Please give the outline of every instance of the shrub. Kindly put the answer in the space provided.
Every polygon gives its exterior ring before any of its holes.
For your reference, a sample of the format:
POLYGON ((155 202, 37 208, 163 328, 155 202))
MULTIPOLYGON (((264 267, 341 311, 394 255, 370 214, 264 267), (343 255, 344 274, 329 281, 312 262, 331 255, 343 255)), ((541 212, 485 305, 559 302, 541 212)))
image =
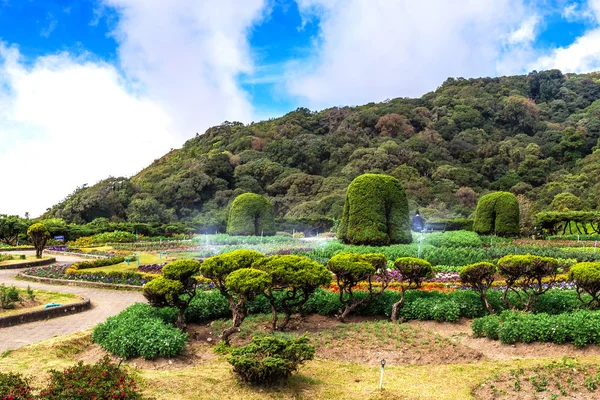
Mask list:
POLYGON ((93 236, 91 240, 94 243, 100 244, 109 243, 130 243, 136 241, 136 235, 132 233, 123 231, 115 230, 117 231, 100 233, 93 236))
POLYGON ((490 263, 482 262, 465 266, 460 272, 460 278, 462 283, 468 286, 480 296, 482 302, 490 314, 494 314, 494 310, 489 303, 487 299, 487 289, 491 287, 494 280, 494 276, 496 272, 496 266, 490 263))
POLYGON ((386 279, 383 280, 379 291, 375 291, 372 284, 373 276, 378 272, 381 277, 386 278, 387 274, 387 269, 378 269, 387 264, 382 262, 386 257, 380 254, 366 255, 362 255, 354 253, 339 253, 331 258, 328 263, 328 268, 335 276, 339 292, 339 301, 345 306, 339 310, 338 318, 342 321, 353 311, 359 306, 365 303, 371 302, 375 297, 382 294, 386 288, 389 281, 386 279), (356 298, 353 291, 353 287, 357 286, 360 281, 368 281, 367 295, 361 299, 356 298))
POLYGON ((170 357, 180 353, 185 346, 187 335, 171 325, 177 318, 177 310, 170 308, 158 309, 145 304, 138 303, 129 307, 116 316, 110 317, 103 323, 96 326, 93 331, 92 340, 107 351, 125 358, 140 356, 146 359, 153 359, 159 356, 170 357))
POLYGON ((73 270, 88 269, 97 268, 119 264, 125 261, 125 258, 120 256, 116 256, 112 257, 106 258, 101 258, 91 261, 84 261, 70 265, 69 269, 73 270))
POLYGON ((517 342, 529 343, 534 341, 541 342, 552 342, 558 344, 571 342, 577 347, 583 347, 590 344, 600 344, 600 311, 583 310, 555 315, 550 315, 545 313, 533 314, 507 310, 498 315, 492 315, 473 321, 472 326, 473 331, 476 336, 485 336, 494 340, 499 339, 502 343, 511 344, 517 342))
POLYGON ((50 238, 50 234, 48 230, 44 224, 40 223, 35 223, 30 226, 27 231, 27 234, 30 238, 35 248, 36 252, 36 258, 42 258, 42 253, 49 238, 50 238))
POLYGON ((496 192, 482 196, 479 201, 476 210, 476 214, 473 226, 474 231, 481 234, 495 234, 499 236, 518 236, 520 233, 520 214, 518 200, 512 193, 506 192, 496 192))
MULTIPOLYGON (((322 265, 306 257, 291 255, 276 255, 258 261, 253 266, 266 272, 272 277, 272 283, 266 293, 270 303, 273 317, 272 330, 285 328, 294 312, 302 313, 304 305, 315 290, 320 286, 329 286, 332 278, 331 273, 322 265), (284 320, 278 327, 277 308, 278 304, 284 312, 284 320), (281 301, 277 303, 274 292, 284 292, 281 301)), ((385 256, 383 262, 385 268, 385 256)))
POLYGON ((586 262, 582 263, 579 263, 570 268, 569 279, 573 281, 576 284, 578 297, 580 301, 590 309, 596 309, 600 307, 600 263, 596 262, 586 262), (587 294, 592 298, 586 301, 582 298, 582 294, 587 294))
POLYGON ((275 234, 274 212, 274 208, 270 201, 261 195, 252 193, 244 193, 235 198, 231 205, 228 221, 227 233, 231 235, 242 235, 271 236, 275 234))
POLYGON ((511 306, 507 299, 507 293, 512 290, 517 296, 517 301, 523 305, 526 312, 532 310, 540 295, 548 291, 555 280, 559 269, 559 263, 556 259, 548 257, 541 257, 529 255, 512 255, 503 257, 498 262, 498 271, 506 279, 506 287, 504 291, 503 300, 508 307, 514 308, 514 304, 511 306), (549 278, 543 283, 543 278, 549 278))
POLYGON ((46 388, 42 389, 39 398, 45 400, 60 400, 67 399, 74 400, 103 399, 109 398, 142 399, 141 394, 137 391, 137 387, 134 381, 124 369, 120 369, 115 365, 111 363, 109 357, 105 357, 97 363, 92 365, 86 365, 80 362, 76 365, 62 371, 50 370, 50 380, 46 388))
POLYGON ((15 307, 15 303, 21 302, 21 298, 18 291, 14 285, 9 287, 2 283, 0 286, 0 309, 12 309, 15 307))
POLYGON ((11 373, 13 372, 6 373, 0 372, 0 399, 23 400, 33 399, 32 388, 30 384, 30 379, 18 373, 11 373))
POLYGON ((283 339, 272 336, 254 337, 250 344, 234 349, 228 359, 229 363, 233 365, 233 370, 242 381, 254 384, 265 384, 276 383, 286 379, 303 363, 314 358, 315 348, 309 344, 308 338, 304 336, 292 339, 283 339))
POLYGON ((403 187, 397 179, 387 175, 377 174, 364 174, 354 179, 348 187, 342 218, 338 232, 338 236, 342 241, 356 245, 371 245, 380 246, 398 243, 410 243, 412 239, 408 210, 408 203, 406 194, 403 187))

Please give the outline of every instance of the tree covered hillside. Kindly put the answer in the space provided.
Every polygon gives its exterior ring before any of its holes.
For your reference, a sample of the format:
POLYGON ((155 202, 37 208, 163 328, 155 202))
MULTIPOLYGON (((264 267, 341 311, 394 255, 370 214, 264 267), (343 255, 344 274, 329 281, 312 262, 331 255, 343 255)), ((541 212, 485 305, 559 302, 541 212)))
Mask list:
POLYGON ((356 177, 366 172, 390 174, 400 180, 406 188, 411 210, 419 208, 426 218, 465 217, 472 215, 478 196, 489 191, 506 190, 532 201, 534 209, 598 209, 599 203, 600 152, 595 152, 600 134, 600 73, 574 75, 551 70, 522 76, 472 79, 450 78, 436 90, 416 99, 401 98, 355 107, 330 108, 316 113, 302 107, 282 117, 248 125, 226 122, 190 139, 181 149, 173 150, 132 178, 110 178, 90 187, 80 188, 49 210, 45 216, 62 218, 69 222, 83 223, 101 217, 138 222, 157 222, 190 221, 199 229, 225 229, 228 204, 238 195, 245 192, 264 194, 274 203, 277 218, 341 218, 346 187, 356 177))

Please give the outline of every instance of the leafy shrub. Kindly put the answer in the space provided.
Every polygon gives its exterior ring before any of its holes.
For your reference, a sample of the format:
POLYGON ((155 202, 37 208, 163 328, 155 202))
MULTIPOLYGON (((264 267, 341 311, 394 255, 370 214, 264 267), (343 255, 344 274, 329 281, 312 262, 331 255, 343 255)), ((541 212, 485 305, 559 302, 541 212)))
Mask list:
POLYGON ((271 202, 262 195, 251 193, 245 193, 236 197, 232 203, 229 213, 227 232, 230 235, 242 235, 271 236, 275 234, 274 214, 275 216, 274 208, 271 202))
POLYGON ((20 302, 21 298, 18 291, 14 285, 9 287, 2 283, 0 286, 0 309, 12 309, 15 307, 15 303, 20 302))
POLYGON ((571 342, 577 347, 583 347, 590 344, 600 345, 600 311, 583 310, 555 315, 551 315, 544 313, 534 314, 508 310, 503 312, 499 316, 493 315, 474 320, 472 326, 474 334, 478 336, 485 336, 491 339, 499 339, 502 343, 511 344, 517 342, 529 343, 534 341, 560 344, 571 342))
POLYGON ((159 356, 170 357, 180 353, 185 346, 187 335, 170 324, 177 320, 177 310, 173 308, 154 308, 146 304, 137 303, 129 307, 116 316, 110 317, 103 323, 96 326, 93 331, 92 340, 107 351, 125 358, 140 356, 146 359, 153 359, 159 356))
POLYGON ((253 337, 250 344, 232 350, 228 362, 233 365, 233 370, 242 381, 254 384, 265 384, 276 383, 286 379, 303 363, 314 358, 315 348, 309 344, 308 338, 304 336, 287 340, 271 336, 253 337))
POLYGON ((6 373, 0 372, 0 398, 3 400, 27 400, 33 398, 32 392, 32 388, 30 384, 31 380, 19 373, 11 373, 13 372, 6 373))
POLYGON ((412 239, 408 210, 408 203, 406 194, 401 184, 396 178, 381 174, 364 174, 354 179, 348 187, 342 218, 338 231, 338 236, 342 241, 356 245, 371 245, 380 246, 398 243, 410 243, 412 239))
POLYGON ((50 370, 50 380, 45 388, 41 390, 39 398, 45 400, 62 400, 66 399, 75 400, 104 399, 109 398, 142 399, 142 395, 138 392, 135 382, 124 369, 120 369, 115 364, 111 363, 109 357, 105 357, 97 363, 92 365, 86 365, 80 362, 76 365, 62 371, 54 370, 50 370))
POLYGON ((91 241, 96 244, 115 243, 128 243, 136 241, 136 235, 132 233, 123 231, 116 230, 112 232, 106 232, 97 234, 92 237, 91 241))
POLYGON ((474 232, 462 230, 457 231, 437 232, 425 234, 422 244, 427 244, 439 247, 478 247, 482 246, 482 241, 478 234, 474 232))
POLYGON ((519 205, 517 199, 512 193, 506 192, 496 192, 482 196, 477 205, 475 219, 473 225, 473 230, 478 233, 483 234, 489 234, 494 233, 499 236, 518 236, 520 232, 520 216, 519 205))
POLYGON ((76 270, 97 268, 119 264, 125 261, 125 258, 120 256, 115 256, 113 257, 105 258, 101 258, 91 261, 83 261, 78 263, 72 264, 69 268, 72 270, 76 270))
POLYGON ((576 284, 578 296, 583 304, 592 309, 600 308, 600 263, 585 262, 577 264, 570 269, 569 278, 571 280, 576 284), (584 293, 588 294, 592 298, 588 301, 584 301, 580 296, 584 293))

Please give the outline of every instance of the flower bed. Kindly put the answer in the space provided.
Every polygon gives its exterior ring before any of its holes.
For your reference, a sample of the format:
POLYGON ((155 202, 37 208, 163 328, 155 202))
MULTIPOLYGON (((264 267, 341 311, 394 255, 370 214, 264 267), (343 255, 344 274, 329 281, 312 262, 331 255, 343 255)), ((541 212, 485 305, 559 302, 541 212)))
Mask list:
POLYGON ((119 272, 108 272, 110 273, 100 272, 90 273, 78 271, 72 271, 66 272, 70 265, 54 265, 46 267, 30 268, 23 271, 23 275, 46 278, 73 280, 114 284, 119 284, 137 286, 142 286, 149 281, 153 279, 157 275, 143 274, 135 271, 119 272))
POLYGON ((138 266, 138 271, 146 273, 151 273, 158 274, 162 273, 162 269, 166 264, 167 263, 164 263, 160 264, 152 264, 142 265, 138 266))

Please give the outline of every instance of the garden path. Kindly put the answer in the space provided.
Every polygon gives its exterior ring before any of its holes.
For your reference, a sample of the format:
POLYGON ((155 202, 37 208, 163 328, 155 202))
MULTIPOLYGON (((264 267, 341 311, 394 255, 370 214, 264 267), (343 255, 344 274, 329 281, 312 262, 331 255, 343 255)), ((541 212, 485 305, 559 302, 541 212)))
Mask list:
MULTIPOLYGON (((32 289, 47 290, 74 294, 91 299, 91 309, 80 313, 53 319, 23 324, 6 328, 0 328, 0 352, 18 348, 22 346, 40 341, 59 335, 72 333, 90 328, 104 321, 107 317, 117 314, 135 302, 146 302, 141 292, 133 292, 49 284, 16 280, 15 276, 24 269, 10 269, 8 270, 0 270, 0 284, 13 285, 17 287, 25 288, 29 285, 32 289)), ((82 261, 79 257, 56 255, 57 263, 64 263, 82 261)))

